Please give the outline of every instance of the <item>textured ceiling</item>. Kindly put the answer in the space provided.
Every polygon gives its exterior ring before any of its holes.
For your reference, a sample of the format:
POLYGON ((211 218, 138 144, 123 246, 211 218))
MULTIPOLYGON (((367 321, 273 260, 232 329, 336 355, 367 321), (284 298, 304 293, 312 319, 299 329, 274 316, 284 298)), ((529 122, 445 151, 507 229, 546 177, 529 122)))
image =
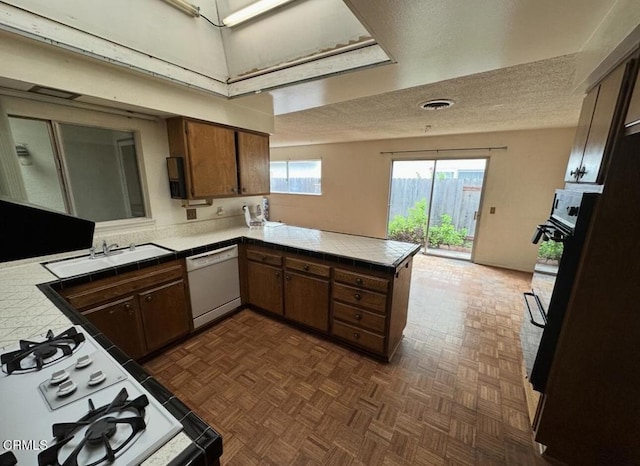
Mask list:
POLYGON ((577 122, 583 95, 573 89, 576 54, 559 57, 439 82, 328 105, 312 109, 276 116, 272 146, 280 146, 436 135, 574 126, 577 122), (455 105, 445 110, 427 111, 418 107, 424 100, 443 98, 455 100, 455 105))

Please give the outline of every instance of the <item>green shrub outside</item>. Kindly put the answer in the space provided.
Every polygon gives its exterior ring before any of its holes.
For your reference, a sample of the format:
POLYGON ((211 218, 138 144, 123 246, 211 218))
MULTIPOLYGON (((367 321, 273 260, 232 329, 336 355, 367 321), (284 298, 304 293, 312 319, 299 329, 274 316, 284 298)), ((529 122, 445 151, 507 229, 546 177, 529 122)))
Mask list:
MULTIPOLYGON (((410 208, 407 216, 398 215, 393 218, 389 226, 389 239, 424 244, 425 240, 425 233, 427 229, 427 202, 425 197, 415 203, 413 207, 410 208)), ((452 217, 446 213, 441 216, 441 224, 437 226, 431 226, 429 229, 429 246, 438 248, 442 245, 453 246, 463 246, 467 235, 466 227, 459 230, 458 231, 452 223, 452 217)))
POLYGON ((442 244, 449 246, 463 246, 467 235, 467 228, 456 229, 452 222, 452 217, 447 214, 441 214, 441 222, 439 226, 431 226, 429 229, 429 245, 432 247, 439 248, 442 244))
POLYGON ((389 224, 389 239, 416 243, 420 244, 424 243, 427 221, 427 202, 425 197, 415 203, 414 206, 409 209, 408 216, 396 215, 389 224))
POLYGON ((538 252, 538 258, 546 260, 559 260, 562 255, 563 251, 563 243, 551 240, 545 241, 540 245, 538 252))

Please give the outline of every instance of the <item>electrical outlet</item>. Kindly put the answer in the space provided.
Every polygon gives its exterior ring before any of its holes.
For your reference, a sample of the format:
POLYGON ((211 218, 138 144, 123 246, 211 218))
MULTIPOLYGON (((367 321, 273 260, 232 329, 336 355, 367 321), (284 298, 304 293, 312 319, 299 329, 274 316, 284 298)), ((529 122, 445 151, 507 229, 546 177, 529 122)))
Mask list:
POLYGON ((490 207, 490 214, 495 214, 495 212, 496 208, 494 207, 490 207))
POLYGON ((187 216, 187 220, 193 220, 197 218, 197 216, 196 209, 194 208, 192 209, 186 209, 187 216))
POLYGON ((224 213, 223 207, 222 206, 218 206, 216 212, 216 213, 218 216, 222 216, 224 213))

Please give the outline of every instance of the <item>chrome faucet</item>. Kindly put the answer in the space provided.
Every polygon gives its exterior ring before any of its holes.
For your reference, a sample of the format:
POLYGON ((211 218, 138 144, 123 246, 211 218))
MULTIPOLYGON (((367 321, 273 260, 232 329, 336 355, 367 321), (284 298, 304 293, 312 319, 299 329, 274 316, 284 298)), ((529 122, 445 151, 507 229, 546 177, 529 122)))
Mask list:
POLYGON ((106 256, 108 256, 113 248, 119 247, 120 246, 116 243, 110 244, 112 245, 107 245, 106 241, 104 240, 103 239, 102 248, 103 254, 106 256))

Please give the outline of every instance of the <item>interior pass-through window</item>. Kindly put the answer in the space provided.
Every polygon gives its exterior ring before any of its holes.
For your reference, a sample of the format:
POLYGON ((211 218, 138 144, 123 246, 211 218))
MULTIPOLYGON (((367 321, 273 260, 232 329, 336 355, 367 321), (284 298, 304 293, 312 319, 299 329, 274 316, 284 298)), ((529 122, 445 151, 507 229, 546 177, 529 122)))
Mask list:
POLYGON ((98 222, 127 219, 146 216, 145 206, 134 133, 123 131, 55 122, 37 119, 9 116, 9 125, 15 146, 15 168, 12 172, 19 175, 2 178, 2 192, 12 198, 98 222))

